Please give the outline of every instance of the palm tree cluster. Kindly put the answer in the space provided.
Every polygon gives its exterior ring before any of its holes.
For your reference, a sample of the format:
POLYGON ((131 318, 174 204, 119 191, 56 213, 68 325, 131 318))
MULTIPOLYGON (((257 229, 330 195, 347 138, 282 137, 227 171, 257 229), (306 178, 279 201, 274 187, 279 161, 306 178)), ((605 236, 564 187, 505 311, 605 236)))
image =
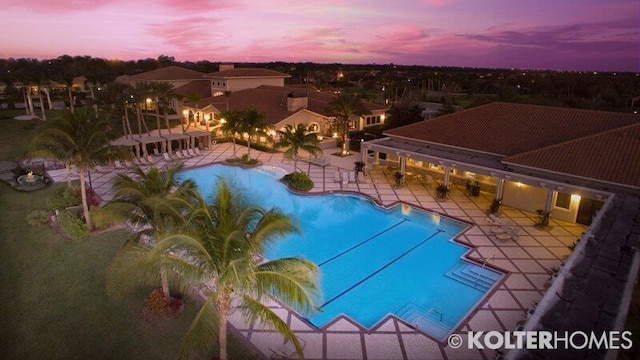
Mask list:
POLYGON ((233 143, 233 157, 236 158, 236 144, 235 139, 238 134, 248 134, 247 149, 247 157, 250 158, 251 142, 252 137, 266 134, 266 131, 269 125, 265 122, 266 114, 257 110, 255 107, 250 106, 241 111, 228 111, 221 114, 224 121, 221 128, 223 132, 230 135, 233 143))
POLYGON ((316 134, 308 129, 304 124, 297 124, 296 126, 288 125, 282 130, 278 130, 279 141, 274 144, 274 147, 279 148, 287 148, 284 153, 286 157, 294 160, 294 171, 297 171, 297 163, 300 151, 304 151, 315 157, 322 151, 318 145, 319 141, 316 134))
POLYGON ((330 111, 335 118, 333 125, 336 129, 341 141, 342 149, 342 153, 345 154, 348 152, 347 145, 347 138, 349 134, 350 126, 353 117, 358 117, 363 114, 367 113, 367 111, 364 107, 360 98, 352 94, 342 93, 330 104, 330 111))
POLYGON ((156 285, 160 282, 168 299, 170 285, 181 292, 199 300, 201 306, 185 336, 180 357, 186 359, 207 355, 217 340, 220 359, 227 359, 227 328, 229 315, 239 311, 247 322, 257 321, 273 327, 294 345, 299 355, 303 356, 301 345, 286 323, 264 304, 267 297, 274 296, 301 312, 312 310, 318 294, 318 268, 309 261, 298 257, 264 260, 265 248, 275 240, 299 230, 290 218, 277 209, 268 210, 249 204, 223 181, 219 181, 212 201, 206 201, 191 180, 179 181, 175 178, 180 168, 173 168, 163 174, 153 168, 146 173, 138 171, 133 178, 120 174, 114 185, 116 197, 101 210, 103 215, 122 219, 134 228, 134 236, 119 252, 109 271, 107 282, 109 293, 120 296, 125 292, 141 285, 156 285))
POLYGON ((33 139, 31 145, 31 155, 38 157, 54 158, 66 164, 68 169, 71 163, 76 166, 78 170, 84 219, 88 227, 92 229, 91 217, 87 200, 86 183, 86 176, 87 170, 93 167, 96 162, 105 162, 126 157, 125 149, 108 144, 113 135, 109 128, 109 123, 102 118, 94 118, 88 109, 80 109, 76 112, 66 111, 61 113, 50 121, 44 123, 41 130, 33 139))

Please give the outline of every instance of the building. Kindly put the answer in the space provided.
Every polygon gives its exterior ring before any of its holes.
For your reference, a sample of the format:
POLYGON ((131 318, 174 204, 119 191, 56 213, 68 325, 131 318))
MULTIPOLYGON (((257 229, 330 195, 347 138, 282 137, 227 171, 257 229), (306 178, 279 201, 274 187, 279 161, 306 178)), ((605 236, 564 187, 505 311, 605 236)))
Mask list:
POLYGON ((210 96, 221 96, 227 93, 256 88, 263 85, 280 87, 284 87, 284 79, 290 77, 289 75, 272 70, 261 68, 240 68, 236 69, 234 65, 222 64, 217 72, 206 74, 205 78, 210 80, 210 96))
POLYGON ((387 131, 387 138, 370 141, 362 144, 363 161, 378 165, 383 157, 403 174, 417 174, 430 177, 448 187, 452 183, 471 186, 495 194, 495 198, 503 204, 566 221, 588 225, 608 195, 613 192, 640 193, 640 117, 635 114, 619 113, 507 103, 493 103, 387 131))

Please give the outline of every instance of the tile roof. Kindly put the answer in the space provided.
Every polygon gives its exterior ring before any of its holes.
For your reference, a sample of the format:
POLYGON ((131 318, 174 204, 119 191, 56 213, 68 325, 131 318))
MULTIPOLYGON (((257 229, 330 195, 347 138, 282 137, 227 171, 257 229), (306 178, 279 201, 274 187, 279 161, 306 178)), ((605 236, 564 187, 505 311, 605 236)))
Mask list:
POLYGON ((130 80, 139 81, 158 81, 163 80, 167 81, 176 80, 191 80, 202 79, 205 74, 197 71, 192 70, 177 66, 168 66, 162 68, 142 73, 128 76, 130 80))
MULTIPOLYGON (((291 112, 287 110, 287 95, 292 92, 298 96, 309 96, 307 110, 317 113, 324 116, 331 116, 329 109, 331 102, 336 98, 335 94, 328 92, 321 92, 301 87, 291 86, 280 87, 274 86, 263 85, 257 88, 236 91, 227 96, 210 97, 201 100, 198 105, 202 108, 208 105, 212 105, 221 111, 240 111, 251 106, 266 114, 266 122, 270 124, 275 124, 296 113, 297 111, 291 112)), ((380 108, 380 105, 363 102, 366 108, 380 108)), ((383 105, 380 109, 386 109, 383 105)))
POLYGON ((181 96, 186 97, 194 93, 199 95, 203 98, 211 96, 211 85, 209 80, 194 80, 182 86, 178 87, 174 89, 174 93, 181 96))
POLYGON ((503 160, 506 163, 530 167, 587 178, 628 185, 640 188, 640 123, 627 126, 551 146, 509 157, 503 160))
POLYGON ((261 68, 237 68, 235 69, 231 69, 220 71, 210 73, 205 75, 208 78, 223 78, 227 79, 232 78, 261 77, 282 77, 280 78, 290 77, 290 75, 279 72, 273 70, 261 68))
POLYGON ((486 105, 401 127, 389 130, 384 134, 409 138, 419 141, 443 144, 476 151, 510 156, 613 129, 638 122, 638 116, 633 114, 607 112, 511 103, 492 103, 486 105))

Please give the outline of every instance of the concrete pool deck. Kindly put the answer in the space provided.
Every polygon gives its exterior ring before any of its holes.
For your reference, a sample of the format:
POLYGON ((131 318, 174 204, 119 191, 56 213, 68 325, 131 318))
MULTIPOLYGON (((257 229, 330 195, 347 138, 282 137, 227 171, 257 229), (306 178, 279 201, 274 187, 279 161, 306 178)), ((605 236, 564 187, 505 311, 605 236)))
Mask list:
MULTIPOLYGON (((410 179, 401 189, 393 186, 393 171, 381 166, 367 172, 362 182, 345 184, 335 181, 336 172, 353 169, 353 162, 359 160, 358 154, 343 158, 330 155, 338 149, 325 150, 325 156, 331 160, 331 165, 321 166, 299 161, 298 166, 310 175, 315 184, 312 192, 335 191, 351 191, 364 193, 386 205, 402 201, 471 222, 476 224, 458 239, 475 246, 468 256, 507 271, 506 279, 485 297, 454 332, 463 335, 468 331, 491 330, 503 331, 514 330, 525 317, 527 309, 541 299, 550 278, 549 269, 557 267, 570 252, 567 246, 574 242, 585 230, 585 226, 553 220, 548 231, 533 227, 537 214, 502 206, 502 220, 509 219, 521 229, 518 241, 501 242, 490 234, 486 213, 491 201, 491 194, 482 193, 476 198, 467 195, 464 188, 453 187, 447 201, 435 201, 435 185, 426 185, 422 179, 410 179)), ((495 350, 466 350, 466 343, 459 349, 454 349, 446 344, 422 333, 394 318, 388 318, 369 331, 343 317, 318 330, 287 309, 271 301, 274 311, 283 318, 302 340, 306 359, 495 359, 495 350)), ((230 319, 234 332, 247 339, 266 359, 278 354, 292 354, 292 345, 283 343, 281 336, 273 330, 265 329, 259 324, 245 324, 236 313, 230 319)), ((214 144, 211 151, 204 151, 202 156, 184 160, 186 168, 221 162, 233 155, 232 143, 214 144)), ((120 170, 108 166, 105 172, 91 171, 91 186, 105 202, 113 197, 111 181, 120 170)), ((264 153, 252 149, 251 154, 267 165, 285 164, 290 167, 293 161, 285 160, 282 153, 264 153)), ((54 181, 65 181, 66 173, 58 171, 50 173, 54 181)), ((246 153, 246 147, 237 146, 238 154, 246 153)), ((163 167, 166 162, 160 161, 156 164, 163 167)))

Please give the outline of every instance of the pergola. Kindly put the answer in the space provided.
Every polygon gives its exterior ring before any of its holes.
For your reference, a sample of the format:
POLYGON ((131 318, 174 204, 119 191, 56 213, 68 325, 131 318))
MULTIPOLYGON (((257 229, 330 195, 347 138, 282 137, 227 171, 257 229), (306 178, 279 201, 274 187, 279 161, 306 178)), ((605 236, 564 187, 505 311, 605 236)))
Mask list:
POLYGON ((189 135, 184 134, 181 130, 180 132, 170 133, 164 133, 162 134, 162 138, 166 139, 168 146, 167 152, 171 152, 173 151, 172 146, 172 141, 174 140, 181 141, 189 138, 189 135))
POLYGON ((153 135, 143 134, 142 135, 134 136, 134 140, 138 141, 141 145, 142 151, 142 156, 146 157, 148 154, 146 147, 147 144, 160 144, 160 151, 165 153, 166 149, 166 139, 162 137, 153 135))
POLYGON ((190 147, 193 148, 195 147, 195 140, 196 138, 200 139, 199 142, 205 146, 208 150, 210 148, 211 140, 211 134, 210 132, 198 129, 191 129, 193 130, 188 130, 184 133, 190 137, 190 147))

